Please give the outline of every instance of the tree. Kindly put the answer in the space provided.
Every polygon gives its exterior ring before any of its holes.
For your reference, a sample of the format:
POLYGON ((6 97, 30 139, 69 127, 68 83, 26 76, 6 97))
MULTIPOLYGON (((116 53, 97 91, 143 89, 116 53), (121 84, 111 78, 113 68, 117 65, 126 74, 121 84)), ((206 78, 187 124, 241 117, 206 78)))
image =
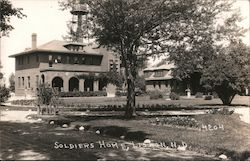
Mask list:
POLYGON ((201 81, 204 85, 209 86, 217 93, 219 97, 222 101, 224 105, 230 105, 233 99, 236 94, 240 94, 245 88, 249 86, 250 82, 250 48, 241 42, 235 42, 235 41, 230 43, 230 45, 221 49, 215 59, 209 61, 210 66, 208 68, 204 69, 201 81))
POLYGON ((3 73, 0 72, 0 81, 3 77, 3 73))
MULTIPOLYGON (((214 41, 214 36, 220 37, 220 34, 216 34, 216 28, 214 27, 215 19, 221 12, 229 10, 231 4, 226 1, 208 0, 157 0, 153 1, 149 0, 98 0, 85 2, 90 6, 90 13, 92 16, 93 25, 92 30, 93 36, 100 45, 117 52, 120 56, 123 65, 125 69, 125 81, 127 85, 127 102, 125 116, 130 118, 136 115, 135 110, 135 80, 137 76, 139 67, 146 58, 150 56, 159 56, 169 54, 169 60, 174 62, 179 72, 174 76, 182 78, 188 78, 190 74, 197 70, 201 71, 202 65, 214 55, 215 50, 211 45, 214 41)), ((70 0, 68 0, 69 4, 70 6, 70 0)))
POLYGON ((3 102, 4 102, 10 97, 9 90, 9 89, 4 86, 0 86, 0 103, 3 102))
POLYGON ((21 11, 23 10, 20 8, 14 8, 10 1, 8 0, 1 0, 0 3, 0 33, 1 31, 0 38, 3 35, 8 35, 9 31, 13 30, 15 28, 11 25, 10 24, 10 18, 13 16, 17 16, 15 17, 22 18, 26 16, 21 11))
POLYGON ((15 92, 15 77, 14 73, 12 73, 9 78, 9 88, 11 92, 15 92))
POLYGON ((237 22, 241 20, 240 15, 232 9, 233 1, 209 0, 196 0, 196 4, 193 11, 197 16, 189 17, 185 22, 173 27, 173 30, 181 32, 174 32, 177 39, 173 43, 177 45, 172 47, 168 48, 169 56, 168 60, 173 62, 175 64, 176 68, 173 69, 173 76, 194 88, 200 85, 199 80, 202 74, 204 68, 208 67, 210 65, 207 61, 215 59, 217 51, 224 42, 230 40, 236 40, 246 31, 237 25, 237 22))
POLYGON ((56 115, 58 108, 59 101, 58 97, 59 93, 56 88, 51 88, 49 84, 40 84, 38 89, 37 90, 37 110, 38 114, 52 114, 56 115))
POLYGON ((184 0, 176 1, 158 0, 154 1, 148 0, 98 0, 90 3, 91 12, 95 24, 93 32, 94 36, 101 46, 104 46, 112 49, 119 53, 125 69, 125 77, 127 85, 127 101, 125 117, 130 118, 136 115, 135 110, 135 82, 138 72, 138 68, 141 61, 145 61, 145 58, 152 55, 157 54, 157 55, 166 53, 166 50, 170 45, 171 40, 176 40, 175 34, 179 32, 179 31, 174 30, 174 26, 179 24, 187 18, 197 16, 192 14, 195 4, 193 0, 184 0))

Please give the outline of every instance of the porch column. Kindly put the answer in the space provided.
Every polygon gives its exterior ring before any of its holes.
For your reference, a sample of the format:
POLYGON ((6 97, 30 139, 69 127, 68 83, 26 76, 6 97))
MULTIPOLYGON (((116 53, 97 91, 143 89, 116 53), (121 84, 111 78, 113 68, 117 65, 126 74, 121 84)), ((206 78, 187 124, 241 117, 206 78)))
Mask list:
POLYGON ((97 80, 98 81, 94 81, 94 91, 99 91, 99 81, 97 80))
POLYGON ((69 92, 69 79, 68 78, 64 78, 63 81, 63 91, 65 92, 69 92))
POLYGON ((84 79, 80 79, 79 82, 79 91, 83 92, 84 90, 84 82, 85 80, 84 79))

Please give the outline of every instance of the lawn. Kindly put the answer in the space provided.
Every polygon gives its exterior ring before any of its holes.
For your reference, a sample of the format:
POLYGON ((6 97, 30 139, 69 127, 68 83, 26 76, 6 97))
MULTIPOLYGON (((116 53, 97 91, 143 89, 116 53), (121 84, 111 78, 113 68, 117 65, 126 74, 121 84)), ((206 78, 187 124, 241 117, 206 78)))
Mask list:
MULTIPOLYGON (((232 160, 243 160, 250 157, 250 125, 241 121, 238 114, 227 115, 215 114, 209 114, 186 116, 149 116, 151 117, 139 116, 132 120, 127 120, 122 117, 123 112, 117 112, 116 115, 101 115, 104 111, 96 111, 94 115, 72 115, 68 114, 57 116, 41 116, 31 115, 33 119, 42 118, 42 122, 28 123, 0 121, 1 131, 1 159, 42 159, 73 160, 95 160, 99 159, 116 160, 208 160, 218 160, 219 154, 225 154, 232 160), (181 121, 182 118, 187 118, 196 122, 199 127, 193 126, 176 126, 179 122, 184 123, 187 120, 181 121), (178 145, 183 146, 187 146, 185 151, 178 149, 178 145), (143 144, 145 139, 150 139, 151 144, 143 144), (177 124, 168 123, 174 118, 178 120, 173 122, 177 124), (67 124, 70 126, 63 129, 62 124, 67 124), (83 131, 77 129, 81 126, 85 127, 83 131), (52 119, 55 124, 49 124, 52 119), (158 145, 153 147, 147 145, 158 145), (68 149, 72 146, 75 148, 68 149)), ((222 107, 219 100, 215 99, 210 101, 206 101, 202 99, 167 101, 162 99, 154 102, 159 104, 172 103, 180 104, 184 106, 193 105, 222 107)), ((87 103, 100 103, 102 100, 105 103, 121 103, 124 98, 112 98, 112 102, 106 98, 97 99, 89 98, 87 103)), ((248 98, 244 97, 237 97, 232 104, 237 104, 248 105, 248 98)), ((142 97, 137 100, 142 103, 153 102, 145 98, 142 97)), ((79 98, 71 98, 66 101, 80 101, 84 102, 84 100, 79 98)), ((7 108, 12 111, 11 107, 1 107, 1 111, 7 108)))

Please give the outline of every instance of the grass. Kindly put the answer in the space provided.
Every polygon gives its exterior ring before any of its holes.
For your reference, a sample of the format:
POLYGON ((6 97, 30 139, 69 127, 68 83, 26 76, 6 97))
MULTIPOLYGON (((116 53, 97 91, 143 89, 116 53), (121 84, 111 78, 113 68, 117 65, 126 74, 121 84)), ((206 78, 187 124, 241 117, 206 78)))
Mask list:
MULTIPOLYGON (((96 115, 90 116, 77 116, 69 115, 48 117, 43 115, 42 118, 45 122, 41 123, 24 123, 0 122, 1 130, 1 135, 0 139, 1 145, 1 152, 0 159, 25 159, 23 153, 29 151, 31 154, 32 159, 36 159, 77 160, 95 160, 99 159, 118 160, 170 160, 174 161, 181 160, 218 160, 217 156, 221 154, 225 154, 233 160, 244 160, 250 156, 250 125, 242 122, 237 114, 229 115, 210 114, 191 116, 201 124, 206 125, 223 125, 224 129, 212 130, 200 130, 193 128, 188 128, 169 125, 154 125, 150 123, 154 120, 156 116, 147 117, 139 116, 132 120, 127 120, 122 117, 122 113, 118 112, 116 116, 100 116, 97 111, 96 115), (163 142, 170 144, 172 142, 179 144, 184 141, 188 146, 187 149, 192 152, 184 152, 173 150, 159 149, 161 150, 134 148, 132 147, 127 151, 121 148, 121 143, 128 143, 132 141, 136 143, 142 142, 148 138, 158 143, 163 142), (65 145, 83 143, 94 143, 95 148, 90 148, 74 149, 70 150, 65 148, 59 149, 54 148, 56 142, 61 143, 65 145), (99 141, 114 142, 118 144, 120 148, 100 148, 99 141), (74 127, 85 126, 85 131, 79 131, 74 127), (65 123, 69 124, 71 128, 64 128, 60 127, 65 123), (50 125, 49 120, 55 120, 55 125, 50 125), (100 134, 96 134, 96 130, 100 130, 100 134)), ((201 99, 170 101, 163 100, 156 100, 158 104, 180 104, 183 106, 193 105, 208 106, 221 106, 219 99, 208 101, 201 99)), ((123 103, 125 98, 103 98, 97 99, 91 98, 86 101, 79 98, 64 99, 71 103, 79 103, 83 102, 95 104, 104 103, 123 103)), ((144 97, 138 97, 138 103, 143 103, 148 104, 156 102, 144 97)), ((237 104, 247 104, 246 100, 242 101, 240 96, 232 103, 237 104)), ((169 116, 157 116, 161 119, 169 116)), ((11 108, 9 107, 1 107, 1 109, 11 108)), ((25 111, 31 108, 24 108, 25 111)), ((41 116, 35 116, 38 118, 41 116)), ((13 107, 19 109, 18 107, 13 107)))
POLYGON ((61 116, 56 125, 50 125, 49 120, 57 118, 48 118, 44 117, 45 122, 41 123, 22 123, 0 122, 1 130, 1 147, 2 159, 7 159, 12 156, 10 159, 22 159, 21 155, 24 150, 29 150, 41 155, 48 159, 67 159, 96 160, 102 158, 117 160, 131 159, 135 160, 141 157, 157 160, 159 159, 170 160, 218 160, 205 154, 218 156, 222 153, 232 157, 232 160, 239 160, 250 156, 250 146, 249 142, 250 138, 250 126, 243 122, 241 122, 236 114, 230 115, 213 115, 205 115, 193 116, 196 120, 205 125, 216 125, 223 124, 224 128, 212 131, 202 131, 190 128, 182 128, 174 126, 152 125, 149 121, 156 118, 149 118, 139 117, 133 120, 127 120, 116 117, 99 117, 89 118, 86 116, 78 118, 68 116, 67 118, 61 116), (139 143, 148 138, 158 143, 164 142, 169 145, 172 142, 176 142, 179 146, 183 141, 188 145, 187 149, 198 153, 187 152, 188 156, 181 158, 183 152, 164 150, 157 150, 147 149, 146 152, 139 148, 131 148, 127 151, 121 149, 121 143, 130 142, 139 143), (56 142, 64 144, 94 143, 95 149, 58 149, 54 148, 56 142), (99 141, 112 142, 118 143, 119 149, 107 148, 100 148, 98 143, 99 141), (73 128, 78 125, 86 127, 86 131, 80 131, 73 128), (61 128, 63 121, 68 124, 70 119, 70 128, 61 128), (100 130, 100 134, 95 134, 96 130, 100 130), (119 138, 124 135, 124 139, 119 138), (188 158, 189 155, 192 159, 188 158))
MULTIPOLYGON (((217 160, 216 158, 191 152, 184 153, 176 151, 147 149, 135 148, 130 147, 127 151, 121 148, 121 144, 125 143, 129 140, 132 140, 136 142, 141 141, 145 138, 150 136, 151 134, 146 133, 144 129, 134 128, 130 126, 133 121, 128 122, 127 126, 119 127, 121 125, 125 124, 126 120, 112 120, 117 122, 117 124, 112 124, 108 118, 107 120, 95 120, 83 122, 78 122, 72 123, 72 126, 79 123, 91 126, 89 130, 83 132, 70 128, 62 128, 56 125, 49 125, 47 122, 43 123, 22 123, 0 122, 1 130, 1 159, 22 160, 29 158, 29 160, 47 159, 56 160, 95 160, 99 159, 118 160, 145 160, 145 159, 177 161, 178 160, 217 160), (94 148, 76 148, 69 150, 66 146, 77 144, 91 144, 93 142, 94 148), (108 143, 117 143, 118 148, 114 148, 110 147, 106 144, 106 148, 100 146, 100 142, 104 142, 108 143), (125 140, 120 139, 117 134, 123 134, 126 133, 126 137, 125 140), (96 134, 94 130, 100 130, 102 134, 96 134), (66 148, 57 148, 59 144, 66 148), (30 156, 24 156, 29 152, 30 156)), ((137 124, 140 128, 142 125, 137 124)))
MULTIPOLYGON (((99 97, 98 99, 94 98, 81 98, 74 97, 70 98, 64 98, 63 97, 62 102, 69 104, 83 104, 81 103, 88 105, 121 105, 126 104, 126 97, 116 97, 112 98, 104 97, 99 97)), ((193 99, 190 101, 189 99, 173 100, 169 100, 161 99, 153 100, 149 99, 149 96, 144 96, 140 97, 136 97, 136 103, 140 105, 144 104, 148 105, 157 104, 163 104, 167 105, 172 104, 180 104, 186 106, 193 105, 204 104, 204 100, 204 99, 201 98, 193 99)), ((214 104, 220 104, 220 100, 218 99, 214 99, 213 101, 209 102, 210 101, 205 102, 205 103, 214 104)))

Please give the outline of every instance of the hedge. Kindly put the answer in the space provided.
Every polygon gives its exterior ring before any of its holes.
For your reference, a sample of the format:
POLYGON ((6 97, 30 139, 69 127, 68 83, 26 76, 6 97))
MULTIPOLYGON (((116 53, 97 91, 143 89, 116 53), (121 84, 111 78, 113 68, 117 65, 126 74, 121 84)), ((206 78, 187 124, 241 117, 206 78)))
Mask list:
POLYGON ((79 91, 75 92, 60 92, 59 97, 87 97, 102 96, 107 96, 107 92, 103 91, 86 91, 82 92, 79 91))

